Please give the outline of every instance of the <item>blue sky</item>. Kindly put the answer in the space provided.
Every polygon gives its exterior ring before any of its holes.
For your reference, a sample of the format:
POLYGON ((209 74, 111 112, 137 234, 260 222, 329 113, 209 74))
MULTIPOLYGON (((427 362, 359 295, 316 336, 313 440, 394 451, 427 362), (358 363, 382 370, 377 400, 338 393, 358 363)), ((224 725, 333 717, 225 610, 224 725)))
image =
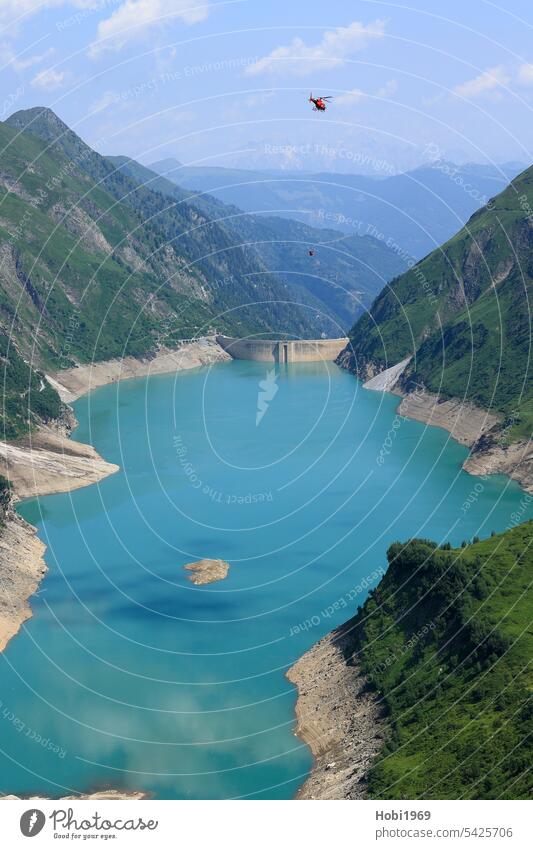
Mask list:
POLYGON ((498 162, 517 160, 530 163, 533 144, 533 18, 530 1, 507 0, 504 10, 496 3, 473 0, 443 4, 414 0, 407 7, 400 3, 378 2, 247 0, 206 3, 199 0, 0 0, 0 64, 2 68, 1 120, 17 109, 46 104, 100 152, 128 154, 146 163, 172 155, 187 163, 251 167, 389 173, 442 157, 458 161, 498 162), (306 101, 310 91, 335 96, 326 114, 313 113, 306 101))

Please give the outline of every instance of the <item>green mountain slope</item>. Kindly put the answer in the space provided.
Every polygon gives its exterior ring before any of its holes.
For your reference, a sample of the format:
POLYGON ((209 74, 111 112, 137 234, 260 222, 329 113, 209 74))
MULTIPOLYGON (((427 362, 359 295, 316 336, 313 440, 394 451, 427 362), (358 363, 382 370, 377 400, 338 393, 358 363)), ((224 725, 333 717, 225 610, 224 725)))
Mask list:
POLYGON ((25 290, 34 292, 33 307, 25 297, 27 308, 38 312, 47 347, 46 356, 54 363, 61 354, 61 341, 52 337, 52 330, 64 336, 73 312, 79 311, 79 323, 69 343, 70 358, 105 358, 123 352, 140 353, 153 349, 163 332, 175 337, 193 335, 196 329, 216 323, 219 328, 289 332, 314 335, 310 319, 283 304, 285 296, 277 280, 265 273, 265 268, 234 245, 224 230, 191 205, 170 202, 166 196, 141 186, 87 146, 50 111, 36 109, 14 114, 1 128, 1 175, 7 191, 0 208, 0 218, 5 227, 0 236, 11 256, 12 278, 29 280, 25 290), (25 233, 17 237, 16 227, 25 233), (27 230, 35 236, 25 239, 27 230))
POLYGON ((458 397, 514 415, 517 422, 515 432, 524 436, 530 433, 530 407, 533 391, 530 357, 530 301, 533 270, 532 230, 533 222, 533 169, 529 169, 514 180, 509 187, 475 215, 455 237, 383 289, 367 314, 359 319, 350 334, 353 346, 352 367, 361 375, 390 366, 411 355, 413 359, 405 376, 405 386, 421 385, 445 398, 458 397))
POLYGON ((172 199, 135 181, 85 144, 48 109, 34 109, 16 114, 0 125, 0 355, 3 368, 3 437, 10 439, 20 436, 32 423, 54 419, 60 410, 59 398, 41 373, 127 354, 138 356, 214 328, 234 336, 252 332, 313 337, 319 332, 314 313, 287 303, 286 291, 278 279, 267 270, 259 255, 240 248, 226 229, 188 201, 172 199))
POLYGON ((531 656, 533 652, 533 603, 530 589, 533 567, 533 523, 529 523, 457 550, 442 550, 426 539, 394 544, 388 552, 389 570, 353 620, 353 649, 369 681, 382 695, 389 717, 390 734, 370 773, 369 798, 418 799, 529 798, 533 723, 531 656))

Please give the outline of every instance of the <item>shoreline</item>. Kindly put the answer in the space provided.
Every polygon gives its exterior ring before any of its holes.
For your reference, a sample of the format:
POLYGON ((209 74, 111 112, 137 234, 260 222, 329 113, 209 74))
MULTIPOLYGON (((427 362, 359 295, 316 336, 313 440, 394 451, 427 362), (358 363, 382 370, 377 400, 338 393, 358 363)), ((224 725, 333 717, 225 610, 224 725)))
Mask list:
POLYGON ((71 403, 91 391, 102 386, 134 378, 172 373, 230 360, 232 359, 212 337, 184 344, 176 349, 162 349, 153 355, 137 358, 131 356, 82 365, 46 376, 65 403, 71 403))
POLYGON ((36 529, 15 512, 11 505, 6 514, 4 525, 0 534, 0 572, 2 588, 0 595, 0 653, 4 650, 8 643, 19 631, 23 623, 32 616, 29 599, 36 591, 47 570, 44 555, 47 546, 39 539, 36 529))
POLYGON ((409 357, 379 373, 371 361, 357 369, 354 365, 352 356, 347 347, 336 361, 338 366, 350 372, 362 381, 363 388, 373 391, 388 392, 402 398, 396 411, 400 415, 445 430, 460 444, 469 448, 471 452, 461 466, 469 475, 480 476, 502 474, 516 481, 526 493, 533 493, 533 446, 530 441, 523 440, 501 445, 503 413, 496 413, 477 406, 471 402, 458 399, 442 399, 438 396, 425 390, 408 393, 402 388, 402 376, 412 357, 409 357))
POLYGON ((351 655, 349 622, 328 634, 315 644, 288 669, 286 677, 297 689, 295 735, 308 745, 313 755, 313 764, 309 775, 296 794, 297 800, 348 800, 366 798, 366 778, 370 765, 382 746, 386 730, 386 722, 377 694, 369 691, 366 680, 351 655))
MULTIPOLYGON (((13 504, 23 499, 71 491, 99 482, 119 470, 119 466, 103 459, 93 446, 70 439, 70 432, 76 423, 73 413, 69 413, 67 422, 56 423, 55 427, 40 427, 36 433, 21 441, 12 443, 0 442, 0 472, 12 482, 12 505, 8 509, 0 535, 0 585, 5 589, 0 594, 0 653, 4 650, 10 639, 18 633, 22 625, 32 614, 29 602, 47 571, 44 555, 47 546, 37 537, 37 529, 17 514, 13 504)), ((68 404, 99 386, 137 377, 175 372, 231 359, 215 341, 208 339, 185 344, 173 351, 166 350, 147 358, 105 361, 60 372, 50 379, 63 401, 68 404)))
MULTIPOLYGON (((383 744, 387 725, 377 694, 369 692, 366 679, 350 656, 349 621, 325 636, 297 660, 286 673, 287 679, 297 687, 295 735, 310 747, 313 758, 311 772, 296 794, 296 799, 342 800, 366 798, 368 770, 383 744)), ((504 447, 497 442, 502 417, 469 403, 456 400, 442 400, 430 392, 405 393, 401 387, 401 377, 410 357, 384 371, 376 374, 371 365, 365 378, 354 370, 349 359, 341 356, 336 363, 364 381, 363 388, 390 393, 400 397, 397 414, 448 431, 454 440, 470 449, 470 454, 461 467, 471 475, 504 474, 517 481, 526 492, 533 493, 533 448, 527 442, 517 442, 504 447)))
POLYGON ((403 398, 396 410, 399 414, 432 426, 440 427, 448 431, 453 439, 470 449, 470 453, 462 465, 462 469, 473 476, 481 477, 499 474, 504 475, 518 482, 522 489, 528 493, 533 493, 533 446, 529 442, 519 441, 504 445, 498 444, 501 437, 499 430, 503 416, 494 414, 471 403, 457 400, 442 400, 430 392, 405 394, 395 387, 390 392, 403 398))
MULTIPOLYGON (((295 734, 309 746, 314 758, 311 772, 297 793, 296 799, 365 799, 367 771, 383 743, 386 727, 378 696, 368 690, 365 678, 350 658, 348 623, 324 637, 296 661, 285 675, 297 689, 295 734)), ((464 470, 474 475, 502 473, 514 478, 528 491, 533 492, 533 455, 525 474, 502 470, 501 460, 487 436, 501 419, 484 410, 455 401, 442 401, 429 393, 404 394, 397 386, 401 371, 392 385, 368 387, 377 391, 388 391, 402 398, 397 410, 401 415, 447 430, 456 441, 471 448, 471 453, 463 465, 464 470)), ((43 427, 29 445, 7 445, 18 450, 3 461, 20 467, 22 449, 32 454, 28 462, 32 475, 28 486, 28 474, 19 474, 19 482, 15 489, 15 499, 66 491, 91 484, 117 471, 118 467, 103 460, 92 446, 78 443, 43 427), (37 463, 37 474, 35 459, 49 461, 45 451, 63 460, 58 471, 37 463), (67 455, 71 464, 63 475, 67 455)), ((32 614, 29 600, 47 571, 43 556, 46 548, 37 535, 37 531, 10 508, 0 539, 0 578, 20 578, 9 592, 9 605, 0 606, 0 652, 32 614), (10 554, 21 549, 20 557, 10 554)), ((50 380, 66 403, 72 402, 93 389, 125 379, 173 372, 231 359, 214 341, 206 340, 142 359, 113 360, 60 372, 50 380)), ((515 443, 507 449, 513 457, 522 444, 515 443)))
POLYGON ((41 796, 19 796, 11 794, 0 796, 0 801, 28 801, 33 800, 56 801, 63 801, 70 800, 74 801, 87 800, 108 800, 112 801, 127 800, 133 800, 137 801, 150 798, 150 794, 143 791, 125 791, 114 789, 107 789, 98 792, 57 797, 53 799, 41 796))
MULTIPOLYGON (((0 654, 32 614, 30 601, 48 570, 44 557, 46 546, 38 536, 37 529, 22 518, 15 510, 14 504, 22 499, 70 491, 96 483, 119 470, 119 466, 104 460, 93 446, 71 440, 70 433, 77 421, 71 412, 67 422, 56 423, 56 427, 42 427, 28 439, 17 443, 0 442, 0 472, 11 481, 13 488, 12 498, 0 530, 0 584, 3 590, 0 594, 0 654)), ((216 342, 207 340, 184 345, 174 351, 166 350, 149 358, 116 360, 70 369, 49 379, 64 403, 68 404, 95 388, 124 379, 174 372, 231 359, 216 342)), ((65 800, 96 799, 121 800, 140 800, 149 798, 149 794, 142 791, 125 791, 109 788, 100 792, 61 797, 65 800)), ((4 795, 0 801, 47 798, 4 795)))

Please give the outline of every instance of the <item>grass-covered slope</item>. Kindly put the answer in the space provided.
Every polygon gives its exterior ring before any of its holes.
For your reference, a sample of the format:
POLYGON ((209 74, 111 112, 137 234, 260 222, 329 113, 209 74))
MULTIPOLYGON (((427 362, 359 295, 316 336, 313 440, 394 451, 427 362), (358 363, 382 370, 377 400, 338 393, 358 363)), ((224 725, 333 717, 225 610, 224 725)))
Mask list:
POLYGON ((363 376, 369 367, 381 369, 412 355, 413 359, 406 377, 408 385, 422 385, 443 397, 466 398, 480 405, 515 415, 520 436, 529 436, 533 387, 530 354, 531 332, 530 303, 533 272, 533 168, 519 175, 508 188, 472 217, 464 228, 452 239, 383 289, 367 314, 362 316, 351 331, 354 366, 363 376))
POLYGON ((533 523, 529 522, 501 534, 456 550, 439 549, 429 540, 414 540, 406 544, 394 544, 388 552, 389 570, 354 618, 354 650, 371 684, 381 693, 389 716, 390 736, 370 772, 370 798, 426 799, 431 798, 529 798, 533 749, 532 657, 533 651, 533 597, 530 590, 533 573, 533 523))

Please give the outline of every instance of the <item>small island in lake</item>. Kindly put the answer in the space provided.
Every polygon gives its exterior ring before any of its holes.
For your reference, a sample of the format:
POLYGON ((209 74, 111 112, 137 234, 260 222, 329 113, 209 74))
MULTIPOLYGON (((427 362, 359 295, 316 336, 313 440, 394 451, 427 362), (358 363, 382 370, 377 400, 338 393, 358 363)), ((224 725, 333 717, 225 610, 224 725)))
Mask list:
POLYGON ((196 585, 202 585, 215 582, 220 581, 226 578, 230 567, 228 563, 219 559, 203 559, 186 565, 183 567, 191 573, 188 577, 190 581, 196 585))

